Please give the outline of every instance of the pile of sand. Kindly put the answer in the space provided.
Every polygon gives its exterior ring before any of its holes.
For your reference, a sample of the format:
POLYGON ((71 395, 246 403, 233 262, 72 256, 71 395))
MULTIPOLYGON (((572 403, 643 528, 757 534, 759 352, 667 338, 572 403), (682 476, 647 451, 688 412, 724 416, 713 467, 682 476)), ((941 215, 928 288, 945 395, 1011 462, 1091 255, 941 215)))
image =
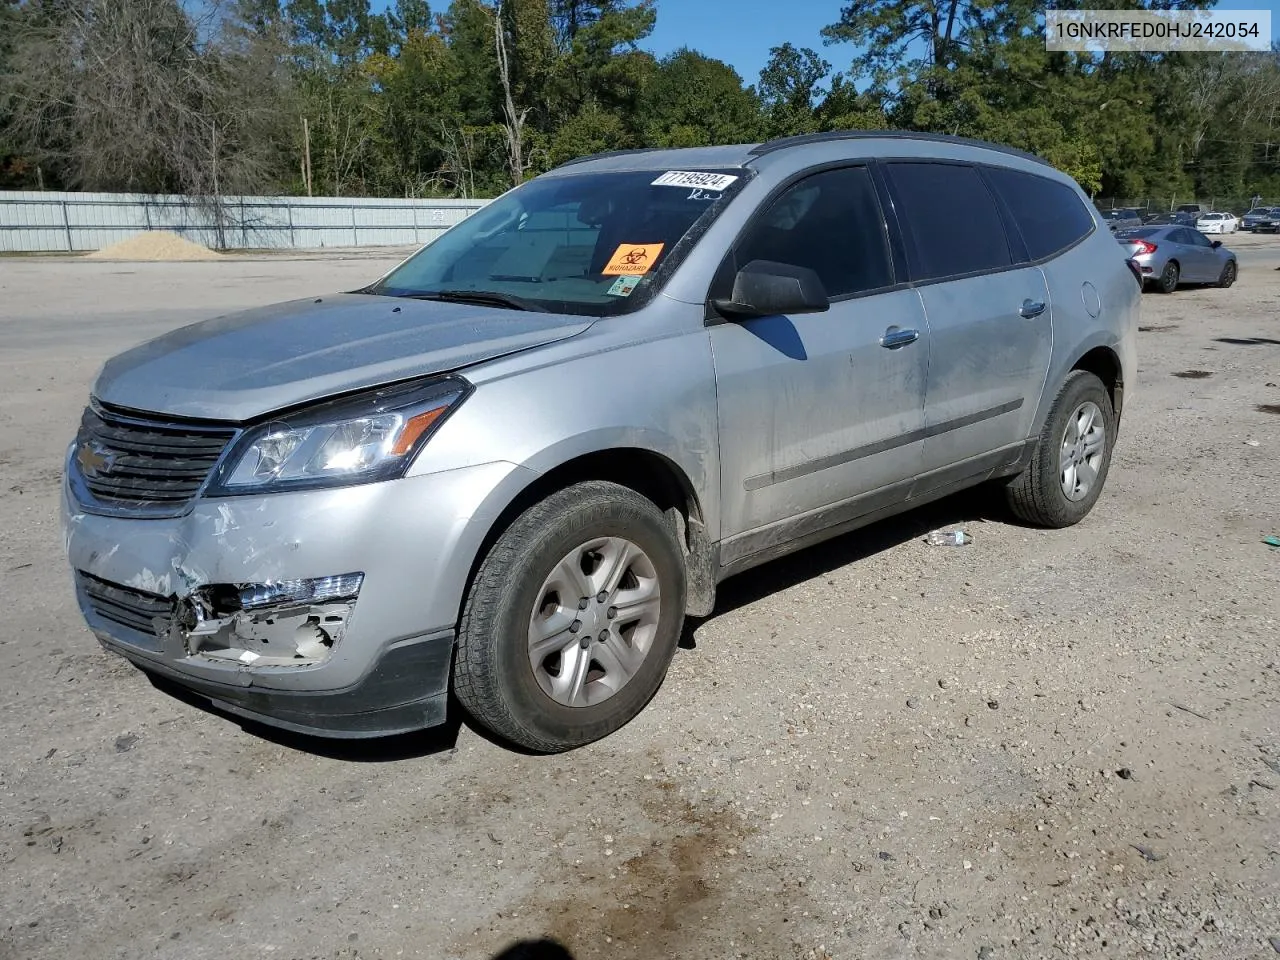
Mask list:
POLYGON ((174 233, 167 231, 146 231, 110 246, 87 254, 87 258, 113 260, 146 261, 196 261, 221 259, 221 254, 197 243, 189 241, 174 233))

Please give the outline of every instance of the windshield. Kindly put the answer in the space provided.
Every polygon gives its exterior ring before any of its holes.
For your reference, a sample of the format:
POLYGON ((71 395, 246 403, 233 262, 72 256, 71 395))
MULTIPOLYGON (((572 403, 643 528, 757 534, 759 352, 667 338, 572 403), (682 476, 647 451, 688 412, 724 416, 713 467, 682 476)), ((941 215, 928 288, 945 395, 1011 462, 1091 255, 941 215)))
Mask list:
POLYGON ((666 278, 668 263, 673 267, 747 180, 748 170, 700 171, 661 171, 589 173, 531 181, 495 200, 423 249, 366 292, 385 295, 464 300, 501 306, 600 316, 629 312, 648 299, 666 278))
POLYGON ((1160 231, 1156 229, 1140 228, 1119 231, 1116 236, 1121 239, 1138 239, 1151 237, 1160 231))

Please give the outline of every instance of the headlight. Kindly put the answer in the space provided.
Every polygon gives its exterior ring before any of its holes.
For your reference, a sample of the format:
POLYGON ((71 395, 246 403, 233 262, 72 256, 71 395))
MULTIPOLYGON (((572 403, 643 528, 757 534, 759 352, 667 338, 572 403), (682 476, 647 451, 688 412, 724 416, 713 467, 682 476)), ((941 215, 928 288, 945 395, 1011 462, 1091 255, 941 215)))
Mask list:
POLYGON ((402 475, 417 452, 448 415, 470 392, 471 386, 460 378, 452 378, 388 387, 362 395, 309 408, 251 428, 238 441, 218 469, 207 495, 222 496, 273 491, 350 485, 394 478, 402 475))

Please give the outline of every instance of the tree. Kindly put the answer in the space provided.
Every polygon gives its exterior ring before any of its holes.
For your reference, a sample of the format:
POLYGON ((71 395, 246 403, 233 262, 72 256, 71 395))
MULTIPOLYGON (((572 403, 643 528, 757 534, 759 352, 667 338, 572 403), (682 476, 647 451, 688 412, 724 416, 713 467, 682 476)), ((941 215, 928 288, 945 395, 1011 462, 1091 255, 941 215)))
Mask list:
POLYGON ((255 98, 243 89, 252 74, 248 60, 227 61, 200 39, 205 25, 190 18, 174 0, 90 0, 78 4, 43 7, 18 24, 3 83, 9 115, 8 135, 22 151, 66 186, 148 192, 176 192, 209 197, 256 187, 268 176, 264 156, 252 132, 261 118, 255 98))
POLYGON ((819 84, 830 73, 831 65, 810 48, 797 49, 790 42, 771 49, 769 61, 760 74, 758 90, 766 115, 766 124, 769 136, 778 137, 813 132, 818 129, 818 120, 814 107, 825 95, 819 84))
POLYGON ((680 147, 753 142, 762 135, 762 117, 759 99, 753 90, 744 88, 740 77, 732 68, 720 61, 684 48, 663 59, 644 95, 643 112, 646 119, 645 137, 647 142, 659 146, 680 147))

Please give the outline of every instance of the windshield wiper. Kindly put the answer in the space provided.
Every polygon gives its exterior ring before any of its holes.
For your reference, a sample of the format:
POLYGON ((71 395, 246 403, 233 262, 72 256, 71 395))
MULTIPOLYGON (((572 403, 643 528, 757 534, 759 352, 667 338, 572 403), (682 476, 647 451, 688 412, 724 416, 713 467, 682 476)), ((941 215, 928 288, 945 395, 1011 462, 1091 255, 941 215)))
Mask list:
POLYGON ((404 294, 407 298, 446 302, 471 303, 490 306, 496 306, 525 311, 538 312, 547 312, 544 308, 524 298, 490 291, 472 290, 441 290, 428 292, 404 294))

